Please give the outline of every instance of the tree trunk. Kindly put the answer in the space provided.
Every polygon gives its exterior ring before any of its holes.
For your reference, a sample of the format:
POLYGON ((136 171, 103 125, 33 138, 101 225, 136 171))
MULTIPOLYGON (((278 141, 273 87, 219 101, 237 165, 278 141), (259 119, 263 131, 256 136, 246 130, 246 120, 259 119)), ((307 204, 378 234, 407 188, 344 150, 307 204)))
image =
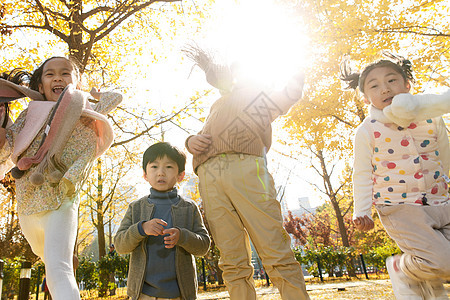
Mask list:
POLYGON ((97 160, 98 184, 97 193, 98 191, 96 205, 97 203, 97 208, 96 212, 97 216, 97 222, 96 227, 98 236, 99 256, 99 260, 106 255, 105 231, 104 225, 103 204, 103 198, 102 194, 103 190, 103 186, 102 171, 101 166, 102 162, 100 158, 97 160))
MULTIPOLYGON (((325 160, 323 154, 322 150, 319 150, 317 157, 319 158, 323 174, 323 178, 326 190, 331 203, 333 207, 338 224, 339 232, 341 237, 342 245, 345 247, 350 247, 350 243, 347 228, 345 225, 344 218, 338 201, 336 198, 336 193, 333 189, 330 177, 326 168, 325 160)), ((349 263, 347 267, 349 276, 356 277, 356 275, 353 263, 349 263)), ((351 262, 355 261, 351 257, 351 262)))
POLYGON ((82 0, 72 0, 71 3, 71 12, 69 16, 70 19, 69 26, 70 33, 69 34, 67 43, 69 48, 69 56, 76 61, 80 69, 80 73, 84 73, 85 63, 85 53, 86 47, 83 43, 83 29, 78 25, 82 23, 81 19, 82 7, 82 0))
MULTIPOLYGON (((105 235, 104 221, 103 208, 103 198, 102 194, 103 190, 103 184, 101 162, 102 164, 100 157, 97 161, 97 172, 98 176, 97 179, 98 183, 97 190, 97 198, 96 202, 97 206, 96 210, 97 218, 96 226, 98 238, 99 255, 99 259, 103 258, 106 254, 105 235)), ((107 282, 109 278, 107 272, 101 269, 98 276, 101 276, 100 281, 107 282)), ((107 290, 107 286, 100 285, 98 293, 100 297, 106 296, 107 290)))

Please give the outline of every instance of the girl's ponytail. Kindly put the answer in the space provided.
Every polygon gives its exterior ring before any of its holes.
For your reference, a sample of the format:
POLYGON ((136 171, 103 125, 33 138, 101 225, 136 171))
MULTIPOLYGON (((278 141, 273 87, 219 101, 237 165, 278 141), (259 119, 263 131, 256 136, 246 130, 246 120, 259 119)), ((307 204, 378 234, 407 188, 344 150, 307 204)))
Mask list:
POLYGON ((350 60, 346 58, 341 62, 340 67, 340 77, 339 75, 340 80, 344 81, 347 85, 344 89, 351 89, 356 90, 358 87, 359 83, 360 73, 356 72, 353 72, 350 65, 350 60))
MULTIPOLYGON (((16 84, 19 85, 28 85, 30 78, 31 75, 27 72, 19 68, 12 69, 9 73, 7 72, 0 73, 0 78, 16 84)), ((6 128, 7 125, 9 120, 9 108, 8 101, 4 101, 6 102, 0 103, 0 105, 4 106, 4 113, 3 120, 0 125, 2 128, 6 128)))
POLYGON ((231 70, 228 64, 220 61, 222 60, 218 58, 219 55, 210 51, 204 49, 195 43, 190 43, 181 51, 190 59, 205 72, 207 82, 219 90, 223 94, 229 93, 231 91, 233 84, 233 78, 231 70))
POLYGON ((9 73, 7 72, 0 73, 0 78, 14 83, 19 85, 23 85, 27 86, 29 83, 31 76, 31 74, 19 68, 12 69, 9 73))

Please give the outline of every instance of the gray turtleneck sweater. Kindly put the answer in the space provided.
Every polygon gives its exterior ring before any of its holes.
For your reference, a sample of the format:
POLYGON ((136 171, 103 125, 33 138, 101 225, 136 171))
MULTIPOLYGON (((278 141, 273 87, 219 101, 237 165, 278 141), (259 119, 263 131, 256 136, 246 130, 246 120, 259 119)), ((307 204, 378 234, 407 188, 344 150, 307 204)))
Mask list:
MULTIPOLYGON (((164 241, 164 236, 148 236, 146 247, 148 256, 154 258, 147 260, 145 279, 142 292, 148 296, 164 298, 175 298, 180 297, 180 291, 177 282, 175 264, 175 247, 170 249, 165 248, 164 241)), ((180 200, 176 189, 169 192, 161 192, 157 191, 152 188, 149 196, 147 200, 150 204, 154 204, 154 211, 151 219, 157 218, 168 222, 164 229, 172 228, 173 226, 171 211, 172 205, 176 205, 180 200)), ((142 221, 138 226, 139 232, 144 236, 146 235, 142 227, 142 221)))

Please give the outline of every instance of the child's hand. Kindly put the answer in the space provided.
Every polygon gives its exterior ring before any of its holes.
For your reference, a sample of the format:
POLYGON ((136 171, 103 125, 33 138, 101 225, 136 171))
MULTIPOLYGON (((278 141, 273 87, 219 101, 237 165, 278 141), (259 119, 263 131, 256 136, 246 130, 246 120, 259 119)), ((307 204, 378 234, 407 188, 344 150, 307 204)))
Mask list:
POLYGON ((357 218, 353 220, 354 225, 357 229, 362 231, 366 231, 370 230, 374 228, 374 222, 366 215, 363 217, 357 217, 357 218))
POLYGON ((212 143, 211 139, 211 135, 207 134, 199 134, 190 137, 187 142, 187 147, 190 153, 195 154, 200 154, 207 151, 208 149, 210 144, 212 143))
POLYGON ((164 227, 162 226, 167 226, 167 224, 164 220, 155 218, 153 219, 152 219, 143 223, 142 225, 143 231, 144 229, 145 234, 154 236, 163 235, 164 227))
POLYGON ((4 128, 0 128, 0 149, 4 146, 6 139, 6 129, 4 128))
POLYGON ((96 89, 98 88, 92 87, 91 91, 90 92, 91 95, 94 99, 99 100, 100 100, 100 96, 103 94, 96 89))
POLYGON ((63 177, 60 181, 60 185, 61 191, 62 191, 64 196, 71 197, 73 196, 75 191, 75 187, 71 181, 63 177))
POLYGON ((167 234, 169 235, 164 237, 165 248, 173 248, 177 243, 179 239, 180 235, 180 230, 176 228, 168 228, 170 229, 165 229, 163 232, 163 234, 167 234))

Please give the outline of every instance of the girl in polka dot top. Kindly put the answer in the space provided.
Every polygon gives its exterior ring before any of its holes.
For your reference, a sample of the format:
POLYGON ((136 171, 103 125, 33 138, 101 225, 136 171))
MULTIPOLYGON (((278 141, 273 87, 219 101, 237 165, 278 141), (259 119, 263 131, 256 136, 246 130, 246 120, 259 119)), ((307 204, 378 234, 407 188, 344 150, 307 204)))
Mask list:
MULTIPOLYGON (((448 189, 450 154, 449 141, 443 119, 436 113, 423 114, 417 113, 417 105, 411 106, 408 100, 403 100, 404 108, 397 102, 394 110, 391 105, 395 96, 410 99, 417 97, 409 93, 413 81, 411 63, 402 57, 387 54, 389 58, 376 61, 366 66, 361 73, 353 73, 346 62, 342 63, 341 79, 348 82, 349 88, 358 88, 362 93, 365 103, 369 105, 369 115, 356 130, 354 141, 354 165, 353 175, 354 197, 354 224, 357 229, 366 231, 374 227, 371 210, 373 204, 387 232, 396 242, 404 254, 386 259, 386 263, 396 299, 448 299, 441 280, 450 278, 450 210, 448 189)), ((418 95, 423 103, 423 98, 435 97, 432 95, 418 95)))

